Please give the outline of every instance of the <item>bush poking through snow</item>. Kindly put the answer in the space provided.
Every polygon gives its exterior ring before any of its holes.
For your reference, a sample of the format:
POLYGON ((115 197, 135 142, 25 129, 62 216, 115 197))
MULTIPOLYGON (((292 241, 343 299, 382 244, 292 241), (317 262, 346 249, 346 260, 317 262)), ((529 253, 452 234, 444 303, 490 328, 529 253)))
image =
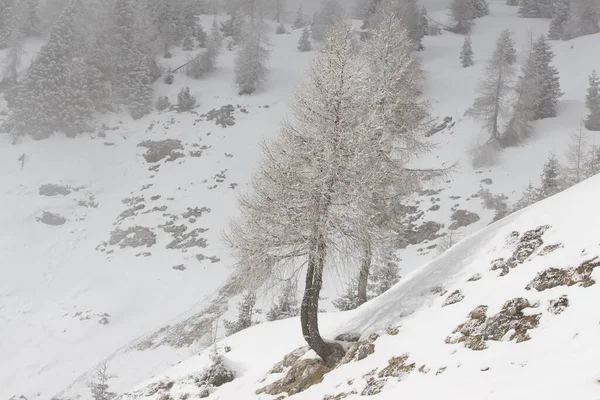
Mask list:
POLYGON ((173 84, 174 80, 174 75, 171 70, 170 67, 166 74, 164 79, 164 83, 169 85, 173 84))
POLYGON ((190 87, 185 87, 181 89, 178 95, 178 107, 179 111, 191 111, 196 103, 196 98, 190 94, 190 87))
POLYGON ((156 109, 159 111, 163 111, 169 108, 171 105, 170 101, 169 101, 167 96, 160 96, 157 101, 156 104, 156 109))

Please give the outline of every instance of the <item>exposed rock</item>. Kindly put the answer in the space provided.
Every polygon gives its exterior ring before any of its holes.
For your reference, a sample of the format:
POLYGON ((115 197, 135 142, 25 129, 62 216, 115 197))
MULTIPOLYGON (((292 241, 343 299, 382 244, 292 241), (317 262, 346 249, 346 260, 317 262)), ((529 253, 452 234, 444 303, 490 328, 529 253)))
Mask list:
POLYGON ((382 391, 387 381, 387 379, 376 379, 372 377, 367 380, 367 384, 361 392, 361 396, 370 396, 378 394, 382 391))
POLYGON ((334 340, 338 341, 351 342, 358 342, 360 338, 360 334, 356 333, 344 333, 337 336, 336 336, 334 340))
POLYGON ((303 359, 293 363, 286 375, 281 379, 275 382, 257 390, 256 394, 265 393, 275 395, 286 393, 290 396, 301 392, 316 384, 321 382, 326 374, 335 367, 326 365, 321 359, 303 359))
POLYGON ((118 220, 122 220, 127 218, 132 217, 137 215, 137 211, 139 211, 145 208, 145 204, 137 204, 135 206, 125 210, 119 215, 118 220))
POLYGON ((60 215, 45 211, 42 216, 41 218, 37 218, 38 221, 43 223, 47 225, 56 226, 64 225, 66 223, 66 219, 60 215))
POLYGON ((480 220, 480 216, 467 210, 458 210, 453 213, 451 217, 452 223, 449 227, 450 230, 455 230, 461 227, 465 227, 470 225, 480 220))
POLYGON ((396 377, 399 381, 403 379, 411 372, 415 369, 415 363, 406 364, 409 357, 408 353, 398 357, 391 358, 388 362, 388 366, 381 370, 378 376, 379 378, 390 377, 396 377))
POLYGON ((516 247, 511 256, 506 260, 502 258, 492 261, 492 265, 491 270, 501 270, 500 276, 504 276, 510 272, 510 269, 514 268, 527 260, 537 249, 543 245, 542 235, 551 227, 545 224, 545 226, 541 226, 533 230, 527 231, 520 237, 517 231, 512 232, 507 239, 507 244, 512 245, 516 243, 516 247))
POLYGON ((130 227, 124 230, 117 228, 110 234, 109 245, 113 246, 118 244, 122 248, 130 247, 135 248, 143 246, 147 247, 151 247, 156 244, 156 234, 149 228, 135 225, 137 226, 130 227))
POLYGON ((208 242, 205 238, 199 237, 200 234, 205 232, 209 229, 197 228, 185 234, 178 236, 165 247, 168 249, 185 249, 193 247, 200 247, 204 248, 208 246, 208 242))
POLYGON ((492 183, 492 179, 490 178, 486 178, 484 179, 483 179, 479 182, 489 185, 493 184, 492 183))
POLYGON ((434 287, 430 289, 430 293, 436 295, 436 294, 442 296, 447 293, 447 290, 441 286, 434 286, 434 287))
POLYGON ((516 298, 506 302, 499 313, 491 317, 486 317, 487 306, 479 306, 469 314, 470 320, 465 323, 458 326, 454 332, 455 336, 447 337, 446 343, 464 343, 465 347, 474 350, 483 350, 487 348, 486 341, 514 340, 518 343, 529 340, 528 330, 538 327, 541 314, 529 315, 524 315, 523 310, 533 307, 526 298, 516 298))
POLYGON ((429 211, 436 211, 440 209, 440 206, 436 204, 432 206, 429 209, 429 211))
POLYGON ((562 242, 557 244, 543 246, 545 247, 539 252, 540 257, 548 254, 560 248, 563 248, 562 242))
POLYGON ((556 315, 560 314, 570 305, 569 302, 567 295, 563 295, 558 298, 550 301, 550 303, 548 309, 549 312, 556 315))
POLYGON ((185 271, 186 269, 186 267, 182 264, 174 266, 173 265, 172 269, 180 271, 185 271))
MULTIPOLYGON (((424 136, 429 137, 449 127, 449 125, 452 121, 452 117, 446 116, 443 120, 439 125, 437 125, 429 130, 424 136)), ((450 125, 453 126, 453 125, 454 124, 450 125)))
POLYGON ((65 185, 49 184, 44 184, 39 187, 39 195, 51 197, 60 195, 61 196, 67 196, 72 192, 70 187, 65 185))
POLYGON ((353 343, 352 345, 340 362, 340 366, 341 365, 354 361, 359 361, 365 358, 374 353, 375 349, 375 344, 368 342, 362 341, 353 343))
POLYGON ((168 139, 160 141, 154 141, 148 140, 141 143, 137 146, 147 148, 146 152, 143 156, 148 163, 155 163, 161 160, 170 156, 176 150, 183 150, 183 146, 181 141, 172 139, 168 139))
POLYGON ((465 296, 463 294, 460 290, 456 290, 447 297, 442 306, 443 307, 457 303, 463 300, 465 296))
POLYGON ((205 213, 210 213, 211 209, 206 207, 198 208, 200 207, 190 208, 188 207, 186 213, 185 211, 182 215, 183 218, 188 219, 193 217, 196 218, 200 218, 205 213))
POLYGON ((588 287, 593 285, 597 282, 591 277, 594 269, 600 266, 600 262, 597 257, 593 258, 593 259, 583 262, 580 266, 566 269, 554 268, 550 268, 538 273, 536 277, 526 286, 527 290, 535 289, 539 292, 559 286, 573 286, 579 284, 583 287, 588 287))
POLYGON ((482 279, 482 275, 478 273, 476 273, 468 279, 468 282, 472 282, 477 281, 481 279, 482 279))
POLYGON ((282 373, 287 368, 291 367, 298 359, 306 354, 310 349, 308 346, 303 346, 287 354, 282 361, 276 364, 269 372, 270 374, 277 373, 282 373))
POLYGON ((198 376, 194 378, 195 384, 200 387, 204 386, 213 387, 219 387, 234 380, 235 378, 235 373, 224 365, 222 357, 216 356, 213 361, 212 365, 198 376))
POLYGON ((201 116, 204 116, 208 122, 214 120, 216 125, 220 125, 224 128, 235 125, 235 120, 234 113, 235 109, 233 105, 229 104, 221 107, 220 109, 212 109, 206 114, 201 116))
POLYGON ((399 328, 397 327, 389 327, 387 328, 386 329, 386 333, 389 335, 394 336, 398 334, 399 332, 399 328))

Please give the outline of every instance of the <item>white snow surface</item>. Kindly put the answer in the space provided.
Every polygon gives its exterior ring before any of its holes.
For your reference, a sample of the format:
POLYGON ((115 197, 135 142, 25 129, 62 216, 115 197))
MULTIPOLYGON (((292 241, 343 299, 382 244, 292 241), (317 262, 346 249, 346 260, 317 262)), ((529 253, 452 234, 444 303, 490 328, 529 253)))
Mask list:
MULTIPOLYGON (((45 400, 60 392, 62 398, 87 397, 90 373, 105 359, 115 377, 110 383, 113 390, 121 393, 177 364, 167 375, 173 379, 202 369, 209 358, 204 354, 182 362, 198 351, 198 346, 175 348, 167 345, 143 351, 131 350, 132 345, 166 325, 181 321, 203 309, 227 278, 234 261, 220 237, 235 209, 237 191, 244 189, 259 158, 258 143, 273 134, 287 113, 287 104, 313 53, 296 52, 299 30, 288 35, 272 35, 273 51, 266 88, 254 96, 239 97, 233 82, 233 52, 222 51, 216 73, 196 81, 178 73, 172 86, 156 82, 156 96, 167 95, 173 103, 180 88, 189 85, 199 104, 194 113, 156 112, 135 122, 124 113, 100 117, 108 128, 105 139, 95 133, 71 139, 59 135, 37 142, 26 139, 13 146, 5 134, 0 139, 0 400, 20 394, 45 400), (168 214, 179 216, 175 224, 185 223, 189 230, 203 228, 207 247, 176 250, 164 248, 173 239, 158 227, 168 221, 168 214), (158 171, 150 171, 140 141, 180 139, 186 156, 171 162, 161 161, 158 171), (132 249, 106 245, 116 224, 122 229, 137 225, 152 228, 158 237, 155 246, 132 249), (198 116, 228 104, 234 104, 236 124, 225 129, 198 116), (48 183, 71 186, 68 196, 40 197, 38 187, 48 183), (129 207, 122 199, 143 196, 145 208, 120 221, 118 216, 129 207), (46 210, 67 218, 63 226, 48 226, 36 221, 46 210), (189 208, 211 208, 193 223, 181 216, 189 208), (217 261, 197 261, 198 253, 217 261), (189 152, 201 150, 206 145, 200 157, 191 157, 189 152), (99 323, 106 312, 109 324, 99 323), (184 272, 171 268, 183 264, 184 272)), ((434 112, 440 119, 451 116, 456 125, 431 137, 439 147, 416 164, 424 166, 457 165, 456 172, 433 188, 443 190, 435 196, 415 196, 410 204, 425 212, 420 221, 435 220, 448 226, 453 207, 477 213, 481 220, 457 231, 463 237, 485 228, 424 267, 438 253, 430 241, 400 251, 402 282, 388 293, 354 312, 323 314, 322 329, 327 337, 343 331, 379 332, 389 326, 402 324, 399 336, 382 336, 376 343, 376 353, 362 361, 334 370, 322 384, 296 396, 310 399, 353 390, 344 382, 353 378, 359 392, 362 374, 385 364, 391 356, 410 352, 410 360, 432 368, 429 374, 412 373, 404 382, 389 382, 380 397, 409 394, 425 399, 469 390, 463 398, 560 398, 569 395, 583 399, 600 399, 597 342, 600 317, 592 305, 598 302, 598 287, 567 289, 573 306, 560 316, 544 315, 530 343, 493 343, 481 353, 443 342, 475 306, 484 303, 497 310, 506 299, 521 296, 540 301, 544 311, 548 299, 560 296, 563 287, 539 293, 522 291, 538 270, 550 266, 569 267, 597 254, 595 208, 600 195, 596 178, 488 228, 494 212, 483 209, 478 198, 472 198, 485 178, 492 179, 491 191, 516 201, 527 182, 538 183, 542 165, 552 150, 562 159, 569 137, 585 114, 584 100, 588 74, 600 64, 599 35, 552 43, 564 93, 557 117, 535 123, 536 135, 525 145, 504 152, 497 166, 473 171, 466 154, 475 141, 487 139, 478 123, 462 116, 475 97, 475 88, 497 36, 506 27, 513 31, 519 50, 524 50, 530 36, 547 32, 549 20, 517 18, 516 8, 492 1, 490 16, 478 20, 472 36, 476 63, 473 68, 461 69, 457 58, 464 37, 447 33, 425 39, 421 57, 434 112), (489 269, 489 261, 505 253, 504 238, 509 231, 533 229, 542 223, 553 226, 544 236, 544 242, 563 242, 565 248, 533 260, 499 279, 489 269), (463 302, 441 309, 443 299, 420 295, 436 285, 466 293, 463 302), (485 276, 478 282, 463 283, 477 271, 485 276), (447 372, 435 377, 434 370, 447 365, 447 372), (439 211, 428 211, 434 203, 440 205, 439 211)), ((217 390, 213 398, 256 398, 257 380, 288 352, 303 344, 297 319, 260 325, 225 340, 233 349, 226 357, 241 377, 217 390)), ((160 61, 166 66, 177 67, 186 60, 185 52, 174 52, 174 59, 160 61)), ((341 288, 340 281, 327 281, 325 295, 330 298, 341 288)), ((431 14, 443 23, 446 11, 431 14)), ((40 45, 37 41, 26 48, 33 52, 40 45)), ((212 18, 202 20, 208 28, 212 18)))

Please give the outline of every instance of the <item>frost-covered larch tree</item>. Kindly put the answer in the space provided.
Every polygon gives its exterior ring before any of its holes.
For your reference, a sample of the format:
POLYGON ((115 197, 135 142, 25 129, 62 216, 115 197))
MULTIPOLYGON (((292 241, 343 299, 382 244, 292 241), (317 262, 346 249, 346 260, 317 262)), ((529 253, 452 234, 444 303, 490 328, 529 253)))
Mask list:
POLYGON ((474 53, 472 46, 471 36, 466 36, 463 43, 459 57, 461 64, 464 68, 474 65, 474 59, 473 61, 474 53))
POLYGON ((487 66, 485 77, 480 83, 478 89, 479 97, 477 97, 470 112, 475 117, 483 122, 486 129, 491 135, 490 141, 497 141, 500 137, 500 132, 499 125, 500 121, 509 115, 509 107, 508 100, 511 90, 511 86, 515 71, 514 71, 512 55, 515 49, 507 39, 504 31, 496 42, 496 47, 487 66))
POLYGON ((589 147, 586 134, 581 125, 579 130, 571 134, 570 141, 567 152, 567 163, 560 171, 567 186, 571 186, 576 184, 587 178, 587 161, 586 159, 589 153, 589 147))
POLYGON ((597 75, 596 71, 593 71, 589 78, 589 86, 587 90, 586 101, 586 105, 589 111, 589 115, 587 117, 585 121, 585 126, 588 130, 595 131, 600 131, 600 80, 597 75))
POLYGON ((307 52, 312 50, 313 48, 310 39, 310 32, 307 26, 305 26, 303 30, 298 43, 297 48, 300 52, 307 52))
POLYGON ((559 40, 564 38, 565 36, 570 14, 570 0, 555 0, 553 7, 552 20, 550 26, 548 34, 548 38, 552 40, 559 40))
POLYGON ((516 95, 512 107, 511 116, 502 135, 500 143, 504 147, 516 146, 532 134, 533 128, 532 124, 534 119, 535 112, 534 107, 537 90, 537 82, 536 71, 533 64, 533 43, 530 43, 528 54, 521 67, 521 72, 516 87, 516 95))
POLYGON ((357 81, 360 72, 351 30, 344 25, 336 25, 312 62, 305 80, 296 91, 291 107, 292 119, 283 123, 279 135, 263 146, 263 159, 252 181, 250 191, 240 199, 241 217, 232 223, 227 239, 237 257, 239 267, 250 287, 259 286, 272 277, 304 267, 306 274, 300 317, 303 335, 309 346, 329 365, 338 361, 345 352, 339 344, 323 340, 318 325, 319 299, 325 270, 331 268, 337 259, 350 256, 356 245, 355 234, 365 228, 358 226, 355 217, 365 201, 365 192, 369 189, 376 171, 370 168, 374 151, 371 131, 361 128, 363 104, 360 87, 357 81))
POLYGON ((474 6, 472 0, 452 0, 450 7, 451 14, 451 18, 455 25, 453 28, 453 31, 460 34, 469 34, 472 29, 475 12, 474 6))
POLYGON ((560 87, 560 82, 558 69, 551 64, 555 57, 545 36, 541 36, 533 43, 532 58, 532 64, 536 81, 536 91, 534 99, 534 119, 552 118, 556 116, 556 106, 562 94, 560 87))
POLYGON ((262 20, 258 18, 246 25, 246 32, 235 60, 235 81, 238 87, 240 95, 245 95, 252 94, 262 86, 266 78, 268 70, 266 64, 270 56, 269 48, 270 44, 267 37, 264 24, 262 20))

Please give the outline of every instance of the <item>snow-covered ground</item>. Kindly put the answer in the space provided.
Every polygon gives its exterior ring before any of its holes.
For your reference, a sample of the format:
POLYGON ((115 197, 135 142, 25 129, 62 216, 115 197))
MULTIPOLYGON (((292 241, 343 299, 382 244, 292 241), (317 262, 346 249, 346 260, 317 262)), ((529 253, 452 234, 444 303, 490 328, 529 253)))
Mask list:
MULTIPOLYGON (((89 374, 101 361, 108 360, 112 374, 111 389, 122 392, 198 352, 198 344, 151 346, 144 352, 131 347, 161 328, 181 321, 203 310, 230 274, 231 258, 220 237, 235 209, 236 192, 245 186, 260 155, 257 149, 262 138, 276 133, 279 122, 286 114, 288 101, 312 55, 295 51, 300 31, 286 35, 272 36, 273 50, 266 89, 251 97, 238 97, 233 81, 233 52, 222 52, 216 73, 197 82, 177 73, 172 87, 157 81, 156 96, 167 95, 173 103, 180 88, 189 85, 199 104, 193 113, 157 112, 135 122, 125 115, 104 116, 105 130, 71 140, 58 135, 40 143, 28 140, 13 146, 4 134, 0 138, 0 400, 21 394, 44 400, 70 386, 64 395, 85 394, 89 374), (180 139, 184 157, 150 164, 142 157, 146 149, 138 146, 144 140, 180 139), (157 242, 149 247, 125 248, 110 243, 111 232, 136 226, 151 229, 157 242), (195 246, 181 249, 165 249, 177 235, 165 231, 169 223, 197 232, 195 246), (230 103, 234 106, 235 125, 224 128, 201 116, 230 103), (70 194, 49 197, 40 195, 39 187, 46 184, 68 185, 70 194), (64 226, 49 226, 36 221, 47 211, 66 218, 64 226)), ((559 250, 545 258, 559 265, 571 266, 579 262, 579 253, 594 236, 592 180, 526 213, 513 216, 473 237, 428 266, 411 272, 437 255, 433 242, 422 242, 399 253, 404 281, 390 293, 353 313, 327 315, 322 324, 327 335, 343 330, 374 331, 395 324, 402 309, 425 309, 410 317, 411 332, 378 339, 376 354, 363 361, 372 368, 386 362, 390 355, 408 351, 415 362, 449 369, 431 385, 426 384, 435 374, 414 374, 401 385, 404 390, 453 390, 476 377, 463 373, 488 366, 507 372, 503 375, 482 374, 473 385, 473 398, 510 398, 506 390, 517 390, 521 383, 533 391, 544 372, 550 381, 557 379, 543 347, 571 331, 545 330, 546 316, 534 334, 549 337, 522 345, 491 343, 489 351, 478 353, 442 342, 473 308, 485 300, 492 316, 506 299, 520 296, 525 272, 537 273, 542 257, 501 279, 486 275, 458 306, 439 309, 440 300, 412 295, 426 286, 467 289, 465 275, 490 269, 474 259, 489 263, 487 251, 504 252, 502 242, 508 230, 529 230, 540 224, 552 225, 543 240, 576 243, 578 247, 559 250), (513 367, 502 347, 525 346, 522 359, 512 354, 513 367), (382 305, 395 312, 380 316, 376 325, 369 319, 382 305), (570 194, 577 197, 577 210, 566 214, 570 194), (419 321, 435 319, 432 329, 421 330, 419 321), (586 235, 569 236, 581 225, 586 235), (591 204, 581 206, 579 196, 591 204), (496 387, 494 397, 485 391, 496 387)), ((487 137, 475 121, 462 117, 475 96, 475 87, 499 33, 509 27, 522 51, 530 38, 547 31, 549 20, 519 19, 514 8, 492 1, 491 16, 478 20, 472 37, 477 65, 463 70, 457 60, 463 38, 449 33, 425 39, 421 56, 434 111, 439 118, 452 117, 456 125, 431 137, 438 145, 435 152, 419 161, 420 165, 433 166, 457 164, 456 170, 446 181, 434 185, 439 194, 416 196, 410 204, 425 212, 420 221, 436 221, 446 225, 439 233, 446 233, 454 207, 477 213, 482 219, 457 231, 463 237, 486 226, 494 215, 472 196, 482 184, 496 194, 505 193, 513 203, 529 180, 537 184, 542 165, 552 150, 562 157, 570 135, 585 114, 584 99, 588 73, 600 64, 599 35, 580 38, 569 42, 552 42, 564 92, 557 117, 536 123, 536 136, 523 146, 505 151, 496 167, 473 171, 466 154, 476 140, 487 137)), ((222 388, 220 398, 251 398, 257 379, 287 352, 302 344, 297 320, 259 326, 227 340, 233 350, 228 357, 245 377, 222 388), (244 344, 253 335, 271 338, 268 354, 244 344)), ((553 326, 582 326, 578 339, 556 351, 565 355, 564 368, 580 370, 565 356, 579 349, 578 359, 595 355, 583 350, 594 329, 583 331, 593 319, 597 330, 598 317, 577 321, 572 309, 559 317, 553 326)), ((580 397, 600 389, 587 375, 600 373, 589 368, 565 382, 565 392, 571 383, 583 382, 580 397)), ((300 395, 311 399, 335 392, 329 384, 300 395)), ((201 368, 205 355, 184 363, 181 374, 201 368)), ((598 290, 594 287, 579 291, 574 287, 573 305, 598 290)), ((178 67, 187 56, 177 51, 173 59, 160 61, 166 66, 178 67)), ((331 372, 326 382, 338 382, 353 366, 331 372)), ((325 295, 331 297, 341 286, 340 282, 329 283, 325 295)), ((443 22, 445 11, 431 15, 443 22)), ((530 292, 530 301, 540 297, 530 292)), ((212 19, 202 20, 207 28, 212 19)))

